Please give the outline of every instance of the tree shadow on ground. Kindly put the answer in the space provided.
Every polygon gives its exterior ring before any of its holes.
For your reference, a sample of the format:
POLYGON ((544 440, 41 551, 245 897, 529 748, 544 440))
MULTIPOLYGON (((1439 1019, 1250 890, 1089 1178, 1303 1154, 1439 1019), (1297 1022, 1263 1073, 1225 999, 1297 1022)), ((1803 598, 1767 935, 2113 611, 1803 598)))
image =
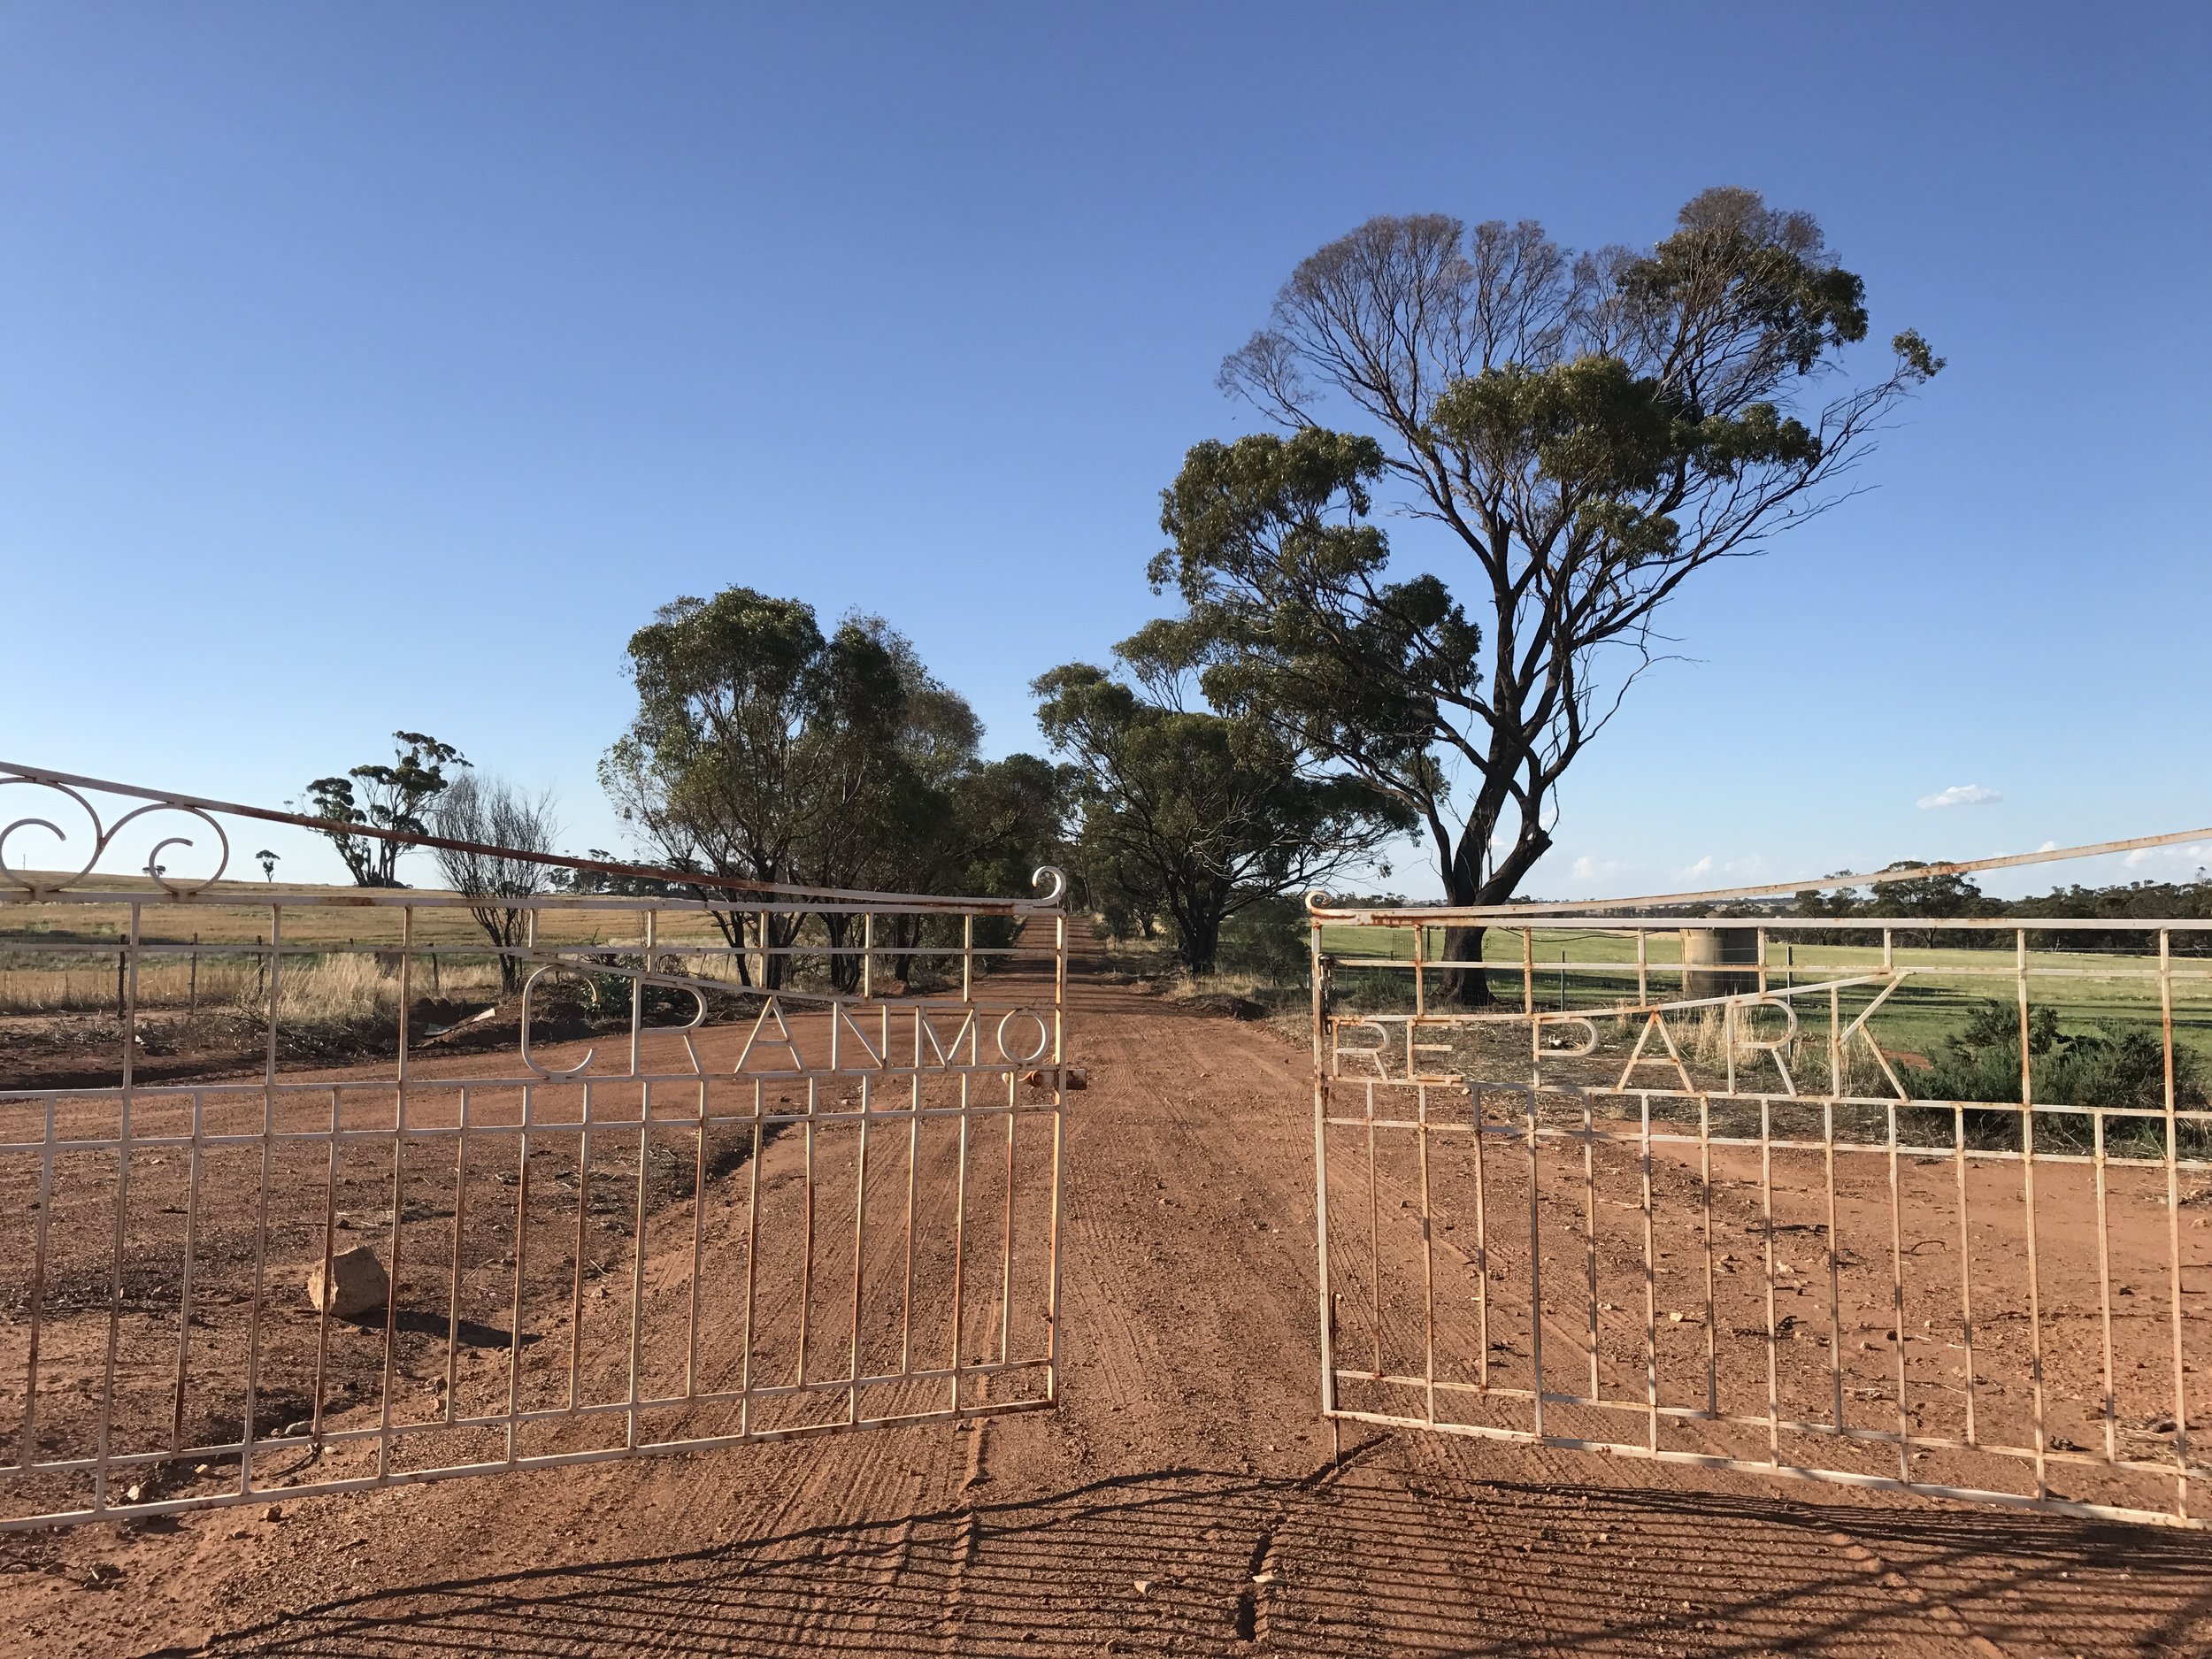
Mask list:
POLYGON ((948 1508, 769 1533, 706 1549, 427 1583, 334 1601, 215 1640, 208 1652, 357 1659, 434 1651, 451 1655, 1055 1654, 1155 1652, 1469 1655, 1809 1652, 1874 1655, 1913 1641, 2023 1639, 2061 1652, 2200 1652, 2212 1631, 2212 1544, 2194 1534, 1957 1509, 1822 1506, 1718 1493, 1495 1483, 1386 1467, 1357 1455, 1301 1480, 1186 1467, 1102 1479, 1033 1500, 948 1508))

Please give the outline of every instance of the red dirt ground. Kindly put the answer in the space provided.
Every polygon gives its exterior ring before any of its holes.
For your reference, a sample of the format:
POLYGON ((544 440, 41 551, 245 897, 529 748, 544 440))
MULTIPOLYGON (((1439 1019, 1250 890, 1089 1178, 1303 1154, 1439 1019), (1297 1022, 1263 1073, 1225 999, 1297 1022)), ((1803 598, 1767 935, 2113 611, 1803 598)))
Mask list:
MULTIPOLYGON (((1317 1415, 1310 1118, 1307 1056, 1265 1031, 1079 980, 1073 993, 1073 1058, 1091 1078, 1068 1110, 1063 1409, 975 1426, 900 1430, 194 1514, 170 1524, 0 1536, 0 1651, 45 1655, 518 1654, 1054 1654, 2063 1655, 2212 1652, 2212 1545, 2196 1535, 1847 1492, 1404 1432, 1346 1431, 1340 1462, 1317 1415)), ((734 1036, 717 1031, 701 1046, 710 1064, 734 1036)))

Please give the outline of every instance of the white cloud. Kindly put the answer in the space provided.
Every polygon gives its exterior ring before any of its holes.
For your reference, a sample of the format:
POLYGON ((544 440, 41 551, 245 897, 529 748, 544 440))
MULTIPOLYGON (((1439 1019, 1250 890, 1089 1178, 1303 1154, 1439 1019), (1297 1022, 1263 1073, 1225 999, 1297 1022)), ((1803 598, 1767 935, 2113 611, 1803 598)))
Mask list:
POLYGON ((2177 872, 2186 872, 2212 864, 2212 844, 2193 843, 2182 845, 2135 849, 2126 854, 2122 862, 2130 870, 2150 869, 2177 872))
POLYGON ((2056 851, 2058 844, 2055 840, 2047 839, 2034 850, 2040 852, 2056 851))
POLYGON ((2000 792, 1978 784, 1951 786, 1936 793, 1920 797, 1916 803, 1920 809, 1939 809, 1962 805, 1980 805, 1996 803, 2003 798, 2000 792))
POLYGON ((1714 858, 1709 854, 1679 872, 1684 878, 1695 878, 1709 874, 1714 867, 1714 858))
POLYGON ((1624 862, 1583 855, 1575 858, 1571 867, 1571 874, 1577 881, 1591 881, 1608 880, 1631 869, 1631 865, 1624 862))

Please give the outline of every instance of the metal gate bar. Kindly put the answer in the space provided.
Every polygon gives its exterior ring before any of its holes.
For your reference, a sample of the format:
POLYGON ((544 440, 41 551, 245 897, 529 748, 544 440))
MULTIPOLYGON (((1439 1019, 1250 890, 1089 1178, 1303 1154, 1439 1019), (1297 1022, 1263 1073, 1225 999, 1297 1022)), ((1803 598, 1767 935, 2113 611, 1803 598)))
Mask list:
MULTIPOLYGON (((104 947, 121 989, 112 1023, 47 1022, 97 1035, 104 1080, 42 1084, 40 1068, 90 1068, 26 1019, 0 1025, 0 1529, 105 1519, 1049 1408, 1056 1402, 1066 927, 1057 872, 1037 901, 741 892, 707 901, 572 895, 495 901, 527 913, 526 943, 502 949, 469 936, 471 899, 417 891, 256 893, 254 883, 28 875, 7 864, 0 842, 0 973, 36 977, 104 947), (150 991, 188 964, 195 1014, 204 981, 230 984, 217 1013, 249 1069, 197 1079, 150 1081, 148 1068, 188 1066, 192 1026, 150 991), (503 956, 518 964, 519 995, 482 994, 505 1054, 422 1018, 426 985, 483 972, 503 956), (350 1317, 310 1301, 302 1279, 362 1265, 364 1246, 384 1284, 350 1317), (383 1021, 334 1053, 317 998, 358 992, 383 1021), (766 913, 790 926, 792 944, 771 948, 737 925, 766 913)), ((113 839, 79 790, 101 849, 113 839)))
POLYGON ((2201 1319, 2212 1253, 2188 1210, 2212 1198, 2212 1127, 2193 1046, 2212 1038, 2212 923, 2036 920, 2032 930, 1976 920, 1517 917, 1313 906, 1316 1134, 1325 1412, 1337 1418, 2092 1517, 2200 1525, 2210 1468, 2195 1459, 2189 1412, 2192 1373, 2212 1359, 2201 1319), (2008 991, 2018 1056, 2011 1101, 1931 1097, 1926 1056, 1882 1046, 1878 1031, 1922 1029, 1983 982, 2008 991), (2126 1101, 2039 1100, 2038 1010, 2088 986, 2131 1025, 2141 1092, 2126 1101), (1437 933, 1505 933, 1481 958, 1433 949, 1437 933), (2094 957, 2062 946, 2091 930, 2127 948, 2094 957), (1707 946, 1724 929, 1756 940, 1740 963, 1707 946), (1480 969, 1491 1002, 1476 1006, 1461 976, 1480 969))

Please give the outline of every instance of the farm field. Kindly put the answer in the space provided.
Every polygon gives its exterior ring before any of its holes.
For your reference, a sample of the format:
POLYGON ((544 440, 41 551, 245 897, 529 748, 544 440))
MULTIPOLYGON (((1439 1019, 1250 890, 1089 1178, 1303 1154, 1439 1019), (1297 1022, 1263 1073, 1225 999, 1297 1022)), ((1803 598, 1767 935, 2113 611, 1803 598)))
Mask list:
MULTIPOLYGON (((1349 1426, 1339 1463, 1317 1415, 1310 1061, 1274 1035, 1078 975, 1071 1056, 1091 1076, 1068 1111, 1063 1409, 966 1428, 924 1427, 196 1514, 159 1525, 0 1537, 0 1624, 40 1655, 597 1653, 1751 1654, 2200 1653, 2212 1640, 2212 1548, 2195 1534, 2076 1521, 1349 1426)), ((2183 1210, 2186 1261, 2212 1265, 2211 1210, 2183 1210)), ((1400 1335, 1418 1311, 1410 1286, 1387 1284, 1384 1322, 1400 1335)), ((1988 1397, 2016 1402, 2017 1374, 1992 1359, 1988 1397)), ((727 1065, 738 1032, 709 1029, 702 1057, 727 1065)), ((2052 1365, 2078 1382, 2082 1356, 2070 1348, 2052 1365)), ((2071 1281, 2052 1290, 2062 1314, 2084 1294, 2071 1281)))
MULTIPOLYGON (((1991 930, 1991 949, 1898 945, 1892 960, 1910 976, 1874 1017, 1870 1027, 1886 1048, 1927 1054, 1963 1025, 1977 1003, 1991 1000, 2010 1004, 2016 997, 2016 956, 2006 929, 1991 930)), ((2139 954, 2036 949, 2027 953, 2031 1005, 2053 1010, 2068 1030, 2112 1025, 2155 1033, 2161 1023, 2155 938, 2139 954)), ((1529 949, 1538 1009, 1602 1010, 1636 998, 1636 943, 1624 933, 1555 926, 1530 929, 1529 949)), ((1407 969, 1359 969, 1361 958, 1411 962, 1416 929, 1329 925, 1322 928, 1323 949, 1338 959, 1337 979, 1352 995, 1365 994, 1379 1006, 1407 1000, 1407 969)), ((1795 941, 1778 931, 1769 939, 1769 987, 1775 990, 1878 972, 1883 965, 1879 947, 1795 941)), ((2212 1059, 2212 958, 2176 954, 2171 966, 2177 1040, 2212 1059)), ((1498 926, 1485 930, 1483 960, 1492 964, 1494 992, 1512 1007, 1521 1001, 1524 951, 1522 930, 1498 926)), ((1647 947, 1647 976, 1655 997, 1678 995, 1682 947, 1680 935, 1655 932, 1647 947)), ((1431 960, 1443 956, 1443 929, 1428 928, 1424 948, 1431 960)), ((1845 992, 1847 1020, 1871 997, 1870 992, 1845 992)))

